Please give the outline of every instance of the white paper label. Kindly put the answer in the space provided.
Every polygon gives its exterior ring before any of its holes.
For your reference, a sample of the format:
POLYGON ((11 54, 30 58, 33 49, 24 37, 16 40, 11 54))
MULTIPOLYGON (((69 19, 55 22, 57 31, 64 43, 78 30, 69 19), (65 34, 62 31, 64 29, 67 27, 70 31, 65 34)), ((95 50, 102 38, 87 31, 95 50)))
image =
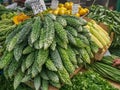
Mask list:
POLYGON ((74 14, 78 13, 79 9, 79 4, 73 4, 72 9, 72 14, 74 14))
POLYGON ((59 1, 57 0, 52 0, 51 4, 51 8, 54 9, 56 9, 58 7, 59 1))
POLYGON ((46 10, 45 2, 42 0, 33 0, 35 1, 31 3, 31 6, 33 10, 34 14, 38 14, 40 12, 44 12, 42 11, 46 10))

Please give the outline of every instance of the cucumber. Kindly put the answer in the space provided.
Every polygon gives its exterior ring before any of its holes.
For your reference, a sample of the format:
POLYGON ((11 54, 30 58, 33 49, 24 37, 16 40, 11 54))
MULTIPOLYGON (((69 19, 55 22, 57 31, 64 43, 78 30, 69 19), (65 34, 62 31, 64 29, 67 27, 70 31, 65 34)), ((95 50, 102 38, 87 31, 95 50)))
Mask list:
POLYGON ((41 78, 45 80, 49 80, 47 73, 44 71, 47 69, 43 69, 40 73, 41 78))
POLYGON ((77 37, 77 33, 78 34, 75 28, 74 28, 70 26, 66 26, 65 30, 66 30, 71 34, 76 37, 77 37))
POLYGON ((59 16, 58 16, 56 20, 58 22, 64 27, 68 26, 67 25, 67 22, 63 17, 59 16))

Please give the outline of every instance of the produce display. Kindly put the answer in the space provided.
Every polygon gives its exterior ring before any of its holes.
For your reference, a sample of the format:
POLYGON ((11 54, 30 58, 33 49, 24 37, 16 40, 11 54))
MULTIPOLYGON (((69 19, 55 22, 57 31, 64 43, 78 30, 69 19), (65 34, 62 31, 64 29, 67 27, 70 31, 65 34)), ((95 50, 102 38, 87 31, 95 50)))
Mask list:
POLYGON ((72 81, 73 85, 74 86, 65 85, 59 90, 119 90, 117 89, 112 86, 104 79, 100 77, 100 75, 90 70, 88 71, 79 73, 74 77, 73 77, 71 81, 72 81))
POLYGON ((92 41, 91 35, 92 35, 86 27, 87 23, 86 20, 72 16, 55 16, 52 14, 48 14, 43 16, 42 18, 38 16, 27 20, 22 23, 21 23, 15 28, 13 32, 10 33, 7 37, 5 42, 6 44, 6 49, 1 59, 0 64, 0 69, 4 69, 4 75, 8 78, 14 78, 14 88, 16 89, 19 85, 21 82, 25 82, 33 80, 34 81, 34 85, 36 89, 37 90, 40 88, 44 89, 48 89, 48 85, 50 84, 58 88, 60 88, 62 83, 65 84, 72 85, 70 78, 70 75, 74 73, 75 69, 82 65, 86 63, 90 64, 92 59, 90 58, 94 58, 94 54, 98 52, 99 47, 93 39, 92 41))
POLYGON ((114 59, 119 57, 113 56, 104 56, 102 60, 99 62, 97 62, 91 65, 91 68, 102 76, 109 79, 114 81, 120 83, 120 72, 119 74, 120 70, 118 67, 112 66, 113 62, 114 59))
POLYGON ((120 12, 114 11, 109 10, 109 9, 102 6, 97 5, 95 6, 91 6, 90 9, 90 14, 89 12, 88 17, 93 19, 99 22, 103 22, 105 24, 110 28, 109 31, 110 32, 114 32, 114 37, 113 40, 114 38, 112 45, 112 47, 120 46, 120 42, 119 44, 120 40, 120 24, 119 26, 120 20, 120 12))
POLYGON ((120 39, 120 24, 119 26, 120 20, 120 13, 116 11, 112 11, 103 6, 97 5, 93 5, 89 8, 90 10, 79 5, 79 11, 73 15, 72 12, 73 5, 76 5, 72 2, 65 2, 65 4, 60 3, 56 9, 49 8, 46 10, 35 15, 33 14, 32 9, 25 8, 25 9, 21 11, 18 9, 14 10, 6 9, 4 5, 0 5, 0 90, 33 90, 28 87, 31 82, 34 86, 35 90, 48 90, 50 85, 51 86, 58 88, 61 90, 119 90, 112 87, 107 81, 102 78, 94 72, 100 73, 99 74, 104 77, 114 81, 120 83, 120 71, 119 67, 112 66, 114 58, 120 58, 112 55, 110 56, 102 56, 108 49, 116 55, 119 55, 120 45, 119 43, 120 39), (90 70, 83 72, 77 74, 76 76, 72 77, 79 68, 83 67, 90 70), (102 27, 101 23, 107 26, 108 30, 106 31, 102 27), (100 61, 96 60, 97 55, 103 59, 100 61), (115 35, 111 38, 111 33, 115 35), (83 17, 87 14, 87 17, 83 17), (111 42, 112 46, 110 48, 111 42), (28 86, 24 85, 25 84, 29 85, 28 86), (112 38, 113 38, 113 42, 112 42, 112 38))
MULTIPOLYGON (((49 13, 51 13, 57 15, 72 15, 72 8, 74 4, 73 2, 65 2, 65 4, 60 3, 57 8, 52 10, 50 9, 49 8, 49 13)), ((78 12, 74 14, 75 16, 79 17, 87 14, 89 11, 87 8, 84 8, 79 5, 78 10, 78 12)))
MULTIPOLYGON (((5 48, 5 42, 6 38, 11 31, 12 33, 12 31, 16 26, 16 24, 15 26, 12 20, 12 19, 16 14, 16 12, 7 12, 7 15, 6 13, 2 14, 1 13, 0 19, 1 17, 0 24, 0 56, 1 56, 5 48)), ((0 12, 1 12, 1 11, 0 10, 0 12)))

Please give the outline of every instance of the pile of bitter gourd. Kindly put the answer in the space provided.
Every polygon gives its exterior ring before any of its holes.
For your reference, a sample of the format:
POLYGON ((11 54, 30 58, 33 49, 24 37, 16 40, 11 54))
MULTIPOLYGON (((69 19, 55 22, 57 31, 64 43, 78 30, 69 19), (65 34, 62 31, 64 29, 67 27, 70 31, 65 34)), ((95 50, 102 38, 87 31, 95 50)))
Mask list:
POLYGON ((34 85, 36 89, 37 90, 40 88, 43 90, 47 90, 49 85, 51 85, 55 87, 60 88, 62 83, 65 84, 72 85, 70 78, 70 75, 74 73, 75 69, 82 65, 86 63, 91 63, 90 59, 94 57, 94 54, 98 51, 98 47, 99 48, 95 42, 91 40, 90 33, 86 28, 85 26, 87 23, 84 19, 75 17, 73 16, 55 16, 51 14, 47 14, 42 17, 38 16, 35 17, 27 20, 17 26, 7 37, 5 42, 6 46, 6 49, 0 61, 0 69, 4 69, 4 74, 6 78, 10 79, 14 79, 13 83, 14 85, 14 90, 18 87, 21 82, 25 82, 30 81, 34 82, 34 85))

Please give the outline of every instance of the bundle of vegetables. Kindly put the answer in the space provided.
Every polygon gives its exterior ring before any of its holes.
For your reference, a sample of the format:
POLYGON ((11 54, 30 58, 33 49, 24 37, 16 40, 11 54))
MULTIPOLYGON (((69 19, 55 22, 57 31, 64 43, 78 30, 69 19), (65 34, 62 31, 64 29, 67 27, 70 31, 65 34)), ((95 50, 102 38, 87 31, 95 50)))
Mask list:
POLYGON ((104 58, 100 61, 102 62, 97 62, 91 65, 92 69, 98 73, 102 76, 109 79, 114 81, 120 83, 120 69, 116 67, 112 66, 113 62, 113 60, 117 57, 113 56, 115 57, 111 56, 107 56, 103 57, 104 58))
POLYGON ((109 47, 111 43, 109 35, 105 30, 101 27, 93 20, 89 21, 91 22, 88 22, 87 26, 86 26, 88 29, 90 31, 92 40, 94 40, 94 42, 98 45, 101 50, 102 48, 104 52, 104 48, 105 49, 109 47))
MULTIPOLYGON (((4 14, 6 14, 14 12, 13 10, 8 9, 4 8, 6 7, 0 4, 0 16, 4 14)), ((0 18, 1 20, 1 16, 0 18)))
MULTIPOLYGON (((0 90, 14 90, 12 83, 13 82, 8 80, 3 76, 5 75, 0 75, 0 90)), ((26 84, 22 84, 16 89, 19 90, 32 90, 32 89, 25 85, 26 84)))
POLYGON ((120 46, 120 42, 119 44, 120 40, 120 24, 119 26, 120 20, 120 13, 116 11, 112 11, 107 8, 104 7, 99 5, 94 6, 94 5, 90 7, 90 14, 89 12, 88 17, 93 19, 99 22, 102 22, 108 26, 109 26, 110 30, 109 28, 110 32, 109 30, 110 33, 111 31, 114 32, 114 39, 112 45, 112 47, 116 47, 117 45, 120 46))
POLYGON ((73 86, 65 85, 59 90, 119 90, 117 89, 112 86, 104 79, 100 77, 100 75, 90 70, 85 72, 80 73, 79 72, 77 76, 76 74, 76 76, 71 79, 73 80, 71 80, 73 84, 73 86))
POLYGON ((11 31, 17 26, 15 25, 14 24, 12 20, 13 16, 17 15, 16 14, 15 12, 11 13, 13 12, 8 12, 7 14, 3 14, 1 15, 0 26, 0 56, 4 50, 5 46, 4 41, 5 43, 6 38, 11 31))
POLYGON ((47 14, 42 18, 38 16, 35 17, 27 20, 17 26, 12 33, 9 34, 6 40, 6 49, 0 61, 0 69, 4 68, 4 75, 8 78, 14 78, 14 88, 16 89, 21 82, 25 82, 33 80, 34 81, 34 85, 36 89, 37 90, 42 87, 42 90, 47 90, 49 84, 59 88, 61 87, 61 83, 65 84, 72 85, 71 81, 70 80, 70 75, 74 73, 75 69, 82 65, 82 64, 86 63, 90 64, 91 62, 90 58, 93 58, 95 53, 97 53, 99 48, 97 44, 92 40, 90 36, 90 32, 87 30, 85 26, 87 23, 84 19, 75 17, 73 16, 55 16, 52 14, 47 14))

